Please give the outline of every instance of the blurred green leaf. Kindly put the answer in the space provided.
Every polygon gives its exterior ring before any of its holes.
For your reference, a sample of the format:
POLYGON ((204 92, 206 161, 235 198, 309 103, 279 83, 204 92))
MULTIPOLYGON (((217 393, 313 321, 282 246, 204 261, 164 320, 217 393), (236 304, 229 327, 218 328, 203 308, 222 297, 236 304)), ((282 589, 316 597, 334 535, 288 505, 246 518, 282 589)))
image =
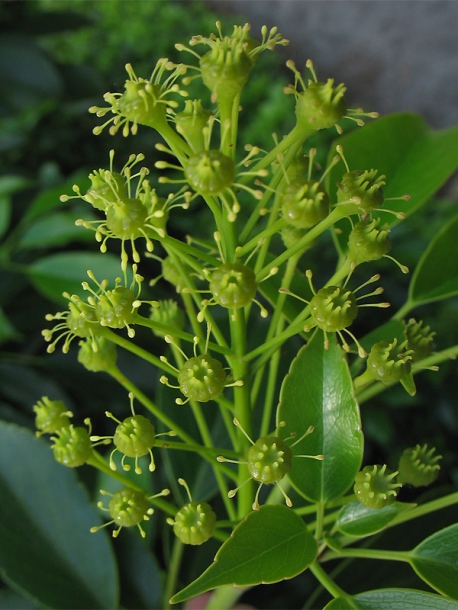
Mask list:
POLYGON ((23 221, 29 221, 33 220, 47 212, 55 209, 68 207, 68 203, 64 203, 59 200, 62 194, 74 195, 72 187, 76 182, 80 186, 83 192, 89 184, 86 172, 80 170, 74 174, 69 178, 64 183, 40 193, 32 202, 29 206, 23 218, 23 221))
POLYGON ((25 22, 22 26, 21 31, 34 35, 42 36, 64 32, 70 32, 85 27, 93 25, 93 21, 86 16, 76 12, 70 11, 40 11, 32 14, 25 22))
POLYGON ((354 609, 369 610, 458 610, 458 602, 434 594, 411 589, 393 588, 391 589, 382 589, 361 593, 352 597, 342 598, 336 598, 326 605, 323 610, 350 610, 354 609))
POLYGON ((107 535, 103 531, 95 535, 88 530, 100 521, 78 481, 74 471, 61 466, 55 461, 47 443, 37 438, 29 431, 14 425, 0 423, 0 551, 0 565, 2 578, 27 597, 38 601, 43 606, 62 609, 93 608, 117 608, 118 587, 116 566, 107 535))
POLYGON ((178 603, 217 587, 229 584, 240 586, 248 586, 263 583, 268 584, 291 578, 304 571, 315 559, 317 552, 317 543, 300 517, 284 505, 264 505, 258 510, 251 513, 236 527, 231 536, 221 547, 217 553, 214 562, 202 575, 172 598, 171 603, 178 603))
POLYGON ((108 279, 112 285, 116 277, 122 276, 119 257, 109 253, 103 254, 98 253, 66 252, 51 255, 41 258, 27 268, 27 272, 31 282, 40 293, 51 300, 61 303, 67 301, 61 296, 64 291, 86 298, 88 293, 83 290, 81 282, 87 280, 87 270, 92 270, 98 280, 108 279))
POLYGON ((82 242, 93 241, 94 237, 91 231, 82 230, 82 228, 75 225, 75 213, 60 212, 40 218, 25 230, 19 241, 20 248, 50 248, 58 246, 64 246, 75 241, 82 242))
POLYGON ((280 436, 286 438, 294 432, 298 438, 311 426, 315 427, 313 432, 292 448, 293 455, 324 455, 324 461, 302 458, 293 459, 293 465, 289 477, 293 485, 311 501, 323 501, 340 497, 352 484, 361 464, 363 447, 363 438, 358 407, 354 395, 351 377, 341 349, 338 345, 334 333, 329 333, 329 349, 325 349, 323 333, 317 330, 310 341, 299 351, 283 384, 280 397, 278 421, 285 421, 286 425, 280 429, 280 436))
POLYGON ((5 175, 0 177, 0 238, 5 234, 9 227, 11 215, 11 195, 30 186, 33 182, 30 180, 21 176, 12 174, 10 175, 5 175))
POLYGON ((409 300, 413 306, 444 299, 458 294, 458 242, 457 238, 458 226, 458 215, 447 223, 431 242, 418 263, 412 278, 409 289, 409 300))
POLYGON ((14 327, 5 314, 2 308, 0 308, 0 343, 12 340, 16 340, 20 338, 20 334, 14 327))
POLYGON ((42 50, 33 40, 26 36, 18 34, 3 34, 0 40, 0 88, 2 95, 0 102, 0 109, 8 111, 17 110, 34 105, 46 99, 59 98, 62 93, 62 82, 58 70, 42 50))

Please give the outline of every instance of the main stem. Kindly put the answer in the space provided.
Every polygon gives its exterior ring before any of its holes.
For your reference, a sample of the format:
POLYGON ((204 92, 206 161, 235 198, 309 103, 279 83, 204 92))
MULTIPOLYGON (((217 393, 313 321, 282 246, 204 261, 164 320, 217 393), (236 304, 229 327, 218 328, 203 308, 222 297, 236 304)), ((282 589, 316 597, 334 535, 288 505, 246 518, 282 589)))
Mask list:
MULTIPOLYGON (((230 314, 231 346, 236 355, 231 361, 231 365, 234 379, 244 381, 243 386, 234 388, 234 413, 240 424, 248 435, 252 436, 252 425, 250 391, 250 376, 249 365, 243 360, 247 350, 247 332, 244 308, 236 310, 232 310, 230 314)), ((250 511, 253 500, 253 483, 251 479, 245 484, 249 476, 246 464, 240 464, 238 472, 238 486, 243 485, 238 493, 238 517, 242 518, 250 511)), ((242 456, 246 454, 250 443, 244 434, 239 434, 239 449, 242 456)))

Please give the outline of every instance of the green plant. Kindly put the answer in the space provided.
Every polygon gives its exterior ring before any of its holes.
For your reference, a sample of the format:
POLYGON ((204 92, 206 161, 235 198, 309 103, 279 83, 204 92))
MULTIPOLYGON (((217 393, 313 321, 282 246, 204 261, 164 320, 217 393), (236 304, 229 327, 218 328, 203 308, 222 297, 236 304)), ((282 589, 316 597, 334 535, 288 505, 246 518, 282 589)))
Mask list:
MULTIPOLYGON (((147 582, 155 582, 156 599, 149 606, 165 607, 215 589, 208 608, 229 608, 245 590, 261 605, 261 586, 308 573, 306 607, 347 608, 458 608, 458 526, 453 514, 438 527, 436 517, 458 502, 458 491, 436 487, 415 497, 415 502, 400 501, 404 490, 436 481, 441 458, 425 445, 405 449, 397 470, 364 459, 364 407, 384 392, 401 387, 414 397, 417 374, 458 355, 458 344, 434 352, 432 329, 408 317, 414 308, 458 295, 457 216, 444 223, 416 263, 405 303, 389 318, 380 286, 368 293, 367 287, 408 271, 404 264, 388 268, 389 236, 405 218, 415 215, 458 166, 458 129, 432 133, 420 117, 407 114, 386 117, 363 127, 363 118, 377 115, 347 108, 344 86, 318 80, 311 62, 307 62, 308 80, 288 61, 295 82, 284 90, 294 98, 296 125, 282 140, 276 135, 268 152, 239 139, 238 121, 244 89, 261 53, 287 43, 275 29, 262 28, 260 43, 245 25, 225 36, 217 22, 217 33, 176 46, 191 64, 159 60, 150 78, 139 77, 129 64, 124 92, 104 95, 106 106, 89 109, 104 121, 93 130, 134 135, 146 125, 164 140, 155 147, 165 157, 154 164, 162 176, 152 185, 142 152, 134 155, 117 171, 113 151, 106 167, 92 171, 88 187, 74 186, 60 201, 81 199, 93 207, 89 221, 84 216, 76 224, 94 231, 104 259, 111 242, 120 242, 119 276, 111 282, 90 269, 79 293, 64 292, 68 309, 46 317, 51 326, 42 331, 52 353, 60 343, 65 353, 78 344, 80 362, 91 371, 107 373, 120 384, 130 405, 122 420, 109 412, 105 414, 118 425, 105 433, 106 423, 76 425, 64 404, 44 396, 35 405, 40 440, 15 426, 0 426, 0 456, 11 466, 0 481, 7 500, 1 504, 0 538, 15 544, 25 526, 40 534, 29 547, 18 546, 10 556, 0 551, 4 578, 11 586, 47 607, 93 607, 118 608, 117 573, 109 543, 74 475, 53 462, 44 438, 49 434, 56 460, 70 468, 84 464, 88 488, 112 497, 107 508, 115 534, 135 526, 149 546, 122 532, 130 542, 118 552, 131 585, 138 593, 147 582), (406 587, 384 580, 369 590, 361 580, 348 586, 340 574, 349 560, 395 560, 413 567, 406 587), (148 392, 122 371, 122 353, 136 356, 154 380, 148 392), (321 129, 335 129, 341 136, 330 147, 325 168, 318 166, 311 141, 321 129), (427 519, 428 528, 418 528, 415 543, 385 545, 383 536, 394 532, 407 543, 417 519, 427 519), (187 86, 200 79, 209 91, 208 99, 188 100, 187 86), (172 216, 188 218, 189 235, 185 239, 170 230, 172 216), (55 477, 61 482, 50 503, 45 483, 55 477), (59 575, 51 584, 41 575, 50 569, 59 575), (367 279, 367 262, 381 270, 367 279), (145 416, 134 411, 134 399, 144 407, 145 416), (33 478, 22 476, 34 460, 33 478), (159 356, 148 345, 161 345, 159 356)), ((386 447, 386 461, 391 467, 398 456, 386 447)))

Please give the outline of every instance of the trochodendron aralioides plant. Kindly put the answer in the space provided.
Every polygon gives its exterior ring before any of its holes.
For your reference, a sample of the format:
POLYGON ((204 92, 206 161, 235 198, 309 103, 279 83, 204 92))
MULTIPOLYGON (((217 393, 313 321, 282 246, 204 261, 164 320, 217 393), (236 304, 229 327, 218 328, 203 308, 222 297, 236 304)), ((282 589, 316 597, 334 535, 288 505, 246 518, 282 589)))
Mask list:
POLYGON ((77 187, 60 199, 81 198, 93 212, 76 224, 93 231, 103 254, 116 239, 121 245, 119 276, 113 284, 89 270, 81 294, 66 294, 67 310, 47 315, 48 327, 43 333, 49 351, 77 349, 79 362, 91 371, 109 373, 125 391, 125 418, 107 412, 107 426, 97 434, 89 421, 77 422, 61 401, 43 397, 35 405, 37 433, 49 438, 55 459, 70 469, 86 464, 102 472, 106 488, 96 500, 110 521, 91 527, 92 538, 107 537, 100 528, 113 528, 113 536, 132 526, 143 538, 156 520, 158 560, 164 567, 162 608, 213 590, 208 608, 229 608, 245 590, 294 577, 308 570, 328 597, 326 608, 457 608, 458 591, 458 524, 437 528, 412 547, 393 550, 378 547, 375 534, 398 527, 458 502, 458 491, 430 495, 416 502, 398 501, 401 488, 430 486, 439 475, 441 455, 421 437, 416 446, 399 448, 399 464, 365 463, 360 408, 395 384, 413 397, 416 375, 458 354, 458 345, 435 351, 441 340, 430 326, 409 314, 415 307, 456 294, 456 216, 444 225, 415 264, 406 301, 394 314, 381 296, 387 274, 409 278, 407 266, 390 257, 390 231, 414 213, 452 173, 458 164, 457 130, 432 133, 417 115, 396 115, 363 124, 377 115, 346 107, 345 85, 319 81, 310 60, 303 74, 288 60, 293 82, 284 91, 295 115, 295 127, 284 138, 273 133, 270 151, 238 140, 238 120, 243 111, 243 90, 262 52, 288 43, 275 29, 262 28, 260 39, 252 38, 248 24, 225 36, 218 22, 215 35, 193 37, 189 44, 176 44, 184 63, 159 59, 149 79, 138 76, 129 64, 123 92, 104 94, 106 105, 89 111, 105 121, 93 131, 135 136, 138 129, 154 129, 160 137, 157 181, 151 183, 143 152, 121 161, 113 150, 104 168, 92 171, 88 190, 77 187), (408 563, 417 577, 417 587, 346 590, 335 566, 359 558, 408 563), (147 362, 157 379, 157 396, 148 396, 117 367, 117 354, 122 349, 147 362), (138 327, 149 328, 163 352, 153 353, 138 343, 138 327), (178 237, 168 228, 174 215, 188 218, 189 235, 178 237), (207 544, 213 550, 199 576, 189 566, 207 544), (190 93, 199 79, 209 93, 204 99, 192 99, 190 93), (160 278, 142 275, 156 260, 161 264, 160 278), (335 132, 333 144, 318 134, 335 132))

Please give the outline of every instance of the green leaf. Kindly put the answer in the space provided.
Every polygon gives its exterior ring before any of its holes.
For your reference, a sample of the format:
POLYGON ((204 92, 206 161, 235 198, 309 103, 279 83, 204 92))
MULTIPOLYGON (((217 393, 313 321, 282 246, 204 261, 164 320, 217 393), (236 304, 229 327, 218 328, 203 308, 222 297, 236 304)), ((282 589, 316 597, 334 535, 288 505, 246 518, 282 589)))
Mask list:
POLYGON ((4 235, 9 226, 11 215, 11 196, 14 192, 22 190, 30 186, 33 182, 23 177, 15 175, 5 175, 0 177, 0 238, 4 235))
POLYGON ((372 534, 384 529, 397 515, 417 505, 411 504, 397 502, 379 509, 372 509, 365 506, 359 502, 352 502, 342 508, 336 521, 336 527, 342 533, 347 535, 360 537, 372 534))
POLYGON ((87 270, 92 270, 99 281, 107 279, 112 283, 116 277, 121 275, 120 259, 111 253, 102 254, 98 253, 66 252, 43 257, 28 267, 28 275, 35 288, 47 298, 60 303, 65 302, 62 296, 64 291, 86 298, 89 294, 82 289, 81 282, 88 280, 87 270))
MULTIPOLYGON (((70 196, 76 196, 71 187, 76 183, 80 186, 82 192, 86 191, 90 184, 86 173, 79 171, 74 174, 66 181, 59 185, 48 189, 38 195, 29 206, 23 218, 23 220, 28 222, 42 215, 47 212, 55 210, 57 208, 68 207, 68 203, 64 203, 60 201, 61 194, 67 194, 70 196)), ((87 209, 92 209, 89 205, 87 209)))
MULTIPOLYGON (((378 169, 379 173, 386 175, 385 198, 401 196, 406 193, 411 195, 411 201, 387 201, 382 208, 405 212, 408 216, 421 206, 439 189, 458 167, 458 127, 440 131, 430 130, 422 116, 409 113, 402 113, 389 115, 339 138, 335 143, 342 145, 350 170, 363 169, 378 169)), ((343 164, 339 163, 330 171, 329 179, 330 195, 335 201, 336 193, 336 186, 345 171, 343 164)), ((343 222, 337 225, 343 232, 336 237, 345 252, 351 223, 343 222)), ((394 216, 381 212, 383 220, 392 224, 399 222, 394 216)), ((330 156, 334 156, 335 150, 332 146, 330 156)))
POLYGON ((264 505, 258 510, 251 513, 236 527, 231 536, 220 548, 215 557, 214 562, 202 575, 172 598, 170 603, 178 603, 217 587, 225 585, 250 586, 264 583, 268 584, 291 578, 304 571, 315 560, 317 553, 317 545, 302 519, 290 509, 282 505, 264 505))
POLYGON ((19 339, 21 335, 14 327, 11 323, 0 306, 0 344, 6 341, 15 340, 19 339))
POLYGON ((410 553, 410 562, 413 568, 420 577, 432 587, 445 595, 458 599, 458 524, 454 524, 435 533, 424 540, 410 553))
POLYGON ((284 439, 294 432, 298 438, 311 426, 315 427, 312 433, 292 448, 293 455, 324 455, 324 461, 302 458, 293 459, 293 465, 289 477, 293 485, 310 500, 315 502, 328 500, 341 497, 353 483, 362 461, 363 439, 358 405, 355 399, 350 373, 342 351, 336 341, 335 334, 329 334, 329 349, 324 349, 324 339, 322 331, 316 331, 310 341, 300 350, 285 379, 281 390, 278 421, 285 421, 286 425, 279 432, 284 439))
POLYGON ((457 239, 458 223, 458 215, 447 223, 431 242, 418 263, 412 278, 409 289, 409 300, 414 306, 447 298, 458 294, 458 243, 457 239))
POLYGON ((357 608, 363 610, 458 610, 458 602, 430 593, 411 589, 393 588, 391 589, 380 589, 361 593, 350 598, 337 598, 333 600, 325 606, 324 610, 343 610, 357 608), (355 605, 350 604, 355 601, 355 605))
POLYGON ((78 241, 82 242, 93 241, 93 235, 90 231, 85 231, 75 225, 75 213, 59 212, 49 216, 39 218, 25 230, 18 245, 22 248, 47 248, 59 246, 64 246, 73 241, 78 241))
POLYGON ((55 461, 47 443, 35 437, 30 431, 11 424, 0 423, 0 545, 0 569, 2 578, 15 590, 47 607, 63 609, 72 608, 117 608, 118 587, 116 563, 105 531, 92 535, 88 530, 99 522, 99 518, 73 471, 60 465, 55 461))

